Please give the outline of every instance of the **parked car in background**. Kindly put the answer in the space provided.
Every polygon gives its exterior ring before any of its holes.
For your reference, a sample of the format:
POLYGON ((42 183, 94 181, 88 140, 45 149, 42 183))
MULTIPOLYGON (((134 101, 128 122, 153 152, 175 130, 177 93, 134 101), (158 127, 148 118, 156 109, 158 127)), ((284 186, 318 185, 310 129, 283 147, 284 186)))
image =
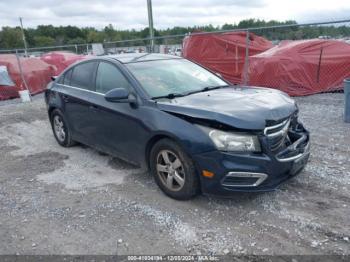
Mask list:
POLYGON ((175 48, 171 49, 169 53, 172 55, 178 56, 182 56, 182 49, 180 48, 175 48))
POLYGON ((307 163, 310 152, 309 134, 298 119, 298 108, 295 102, 287 95, 279 91, 264 88, 233 86, 206 69, 185 59, 175 56, 155 54, 135 54, 137 53, 94 58, 80 62, 69 67, 53 82, 48 86, 45 97, 54 136, 60 145, 68 147, 78 142, 150 169, 157 183, 164 193, 175 199, 188 199, 199 193, 228 195, 236 191, 267 191, 275 189, 278 185, 299 173, 307 163))
POLYGON ((177 48, 175 51, 174 55, 178 56, 182 56, 182 49, 181 48, 177 48))

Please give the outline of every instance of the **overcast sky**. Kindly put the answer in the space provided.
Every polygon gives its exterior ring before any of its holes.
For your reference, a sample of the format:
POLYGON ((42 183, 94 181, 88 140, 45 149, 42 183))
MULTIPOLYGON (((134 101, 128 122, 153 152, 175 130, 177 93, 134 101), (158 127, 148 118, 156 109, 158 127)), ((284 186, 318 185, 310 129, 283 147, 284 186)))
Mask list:
MULTIPOLYGON (((307 22, 324 21, 350 18, 350 0, 153 0, 153 7, 154 25, 156 29, 179 26, 207 25, 205 24, 221 25, 225 23, 234 23, 244 19, 251 18, 284 20, 291 19, 301 22, 307 22)), ((100 29, 109 24, 119 29, 140 29, 147 26, 147 11, 146 0, 12 0, 0 0, 0 26, 18 26, 18 16, 24 17, 24 27, 35 27, 41 24, 66 25, 73 25, 81 27, 92 26, 100 29)))

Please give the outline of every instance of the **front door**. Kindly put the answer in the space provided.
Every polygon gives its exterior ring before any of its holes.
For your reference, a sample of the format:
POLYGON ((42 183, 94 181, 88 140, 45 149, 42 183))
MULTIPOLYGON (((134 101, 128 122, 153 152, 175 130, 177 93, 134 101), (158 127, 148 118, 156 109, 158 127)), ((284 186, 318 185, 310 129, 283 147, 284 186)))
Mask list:
POLYGON ((107 102, 104 97, 104 94, 115 88, 124 88, 134 93, 134 89, 130 83, 120 70, 113 64, 105 61, 101 61, 98 66, 96 76, 96 92, 100 94, 95 96, 91 106, 94 108, 94 112, 89 117, 94 121, 96 129, 96 134, 94 138, 96 142, 96 147, 113 154, 137 163, 139 160, 138 158, 143 145, 137 141, 146 140, 147 132, 143 126, 141 121, 139 120, 141 116, 140 107, 134 107, 127 103, 107 102))

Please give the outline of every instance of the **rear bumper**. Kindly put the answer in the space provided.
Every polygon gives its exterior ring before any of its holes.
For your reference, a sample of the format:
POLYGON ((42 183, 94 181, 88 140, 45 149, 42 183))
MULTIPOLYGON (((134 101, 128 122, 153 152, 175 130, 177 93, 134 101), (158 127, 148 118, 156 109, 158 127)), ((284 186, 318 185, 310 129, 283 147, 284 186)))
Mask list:
POLYGON ((202 193, 206 194, 229 195, 233 192, 258 192, 271 191, 275 189, 282 183, 297 175, 304 168, 308 161, 310 153, 310 144, 308 131, 301 135, 300 139, 296 141, 289 147, 275 155, 269 153, 251 154, 239 154, 216 151, 195 155, 194 159, 199 171, 207 170, 215 174, 213 178, 208 178, 201 176, 202 193))

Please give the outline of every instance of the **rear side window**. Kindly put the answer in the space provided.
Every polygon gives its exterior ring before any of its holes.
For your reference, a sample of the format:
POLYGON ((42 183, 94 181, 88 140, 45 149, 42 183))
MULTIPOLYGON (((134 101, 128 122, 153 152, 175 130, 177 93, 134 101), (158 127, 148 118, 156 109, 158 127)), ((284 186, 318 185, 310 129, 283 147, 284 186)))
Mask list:
POLYGON ((130 84, 124 76, 119 70, 117 67, 112 64, 105 62, 100 62, 97 70, 96 81, 96 92, 102 93, 104 94, 111 90, 115 88, 124 88, 130 90, 131 90, 131 88, 130 84))
POLYGON ((97 64, 97 62, 87 62, 82 64, 81 64, 74 67, 73 70, 70 83, 71 86, 80 88, 92 91, 95 91, 94 80, 95 73, 97 64))
POLYGON ((72 73, 73 71, 73 69, 72 69, 68 71, 64 74, 63 80, 63 84, 66 85, 70 85, 72 73))

